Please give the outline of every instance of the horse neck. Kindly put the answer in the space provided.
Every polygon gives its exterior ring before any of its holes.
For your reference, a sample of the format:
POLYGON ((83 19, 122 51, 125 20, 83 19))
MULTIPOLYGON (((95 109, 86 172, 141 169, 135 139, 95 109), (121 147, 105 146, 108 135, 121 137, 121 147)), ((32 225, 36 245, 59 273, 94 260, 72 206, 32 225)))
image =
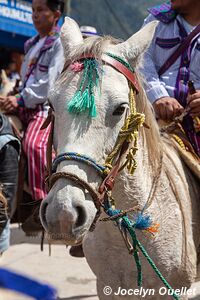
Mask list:
POLYGON ((144 206, 152 190, 153 186, 156 182, 155 178, 159 178, 160 173, 161 169, 161 163, 162 165, 161 156, 157 157, 157 161, 154 161, 155 168, 153 167, 152 162, 149 151, 147 142, 144 135, 140 139, 138 145, 138 150, 135 158, 137 165, 133 175, 130 175, 126 169, 120 174, 117 180, 114 196, 115 197, 118 208, 126 209, 139 204, 141 208, 144 206))

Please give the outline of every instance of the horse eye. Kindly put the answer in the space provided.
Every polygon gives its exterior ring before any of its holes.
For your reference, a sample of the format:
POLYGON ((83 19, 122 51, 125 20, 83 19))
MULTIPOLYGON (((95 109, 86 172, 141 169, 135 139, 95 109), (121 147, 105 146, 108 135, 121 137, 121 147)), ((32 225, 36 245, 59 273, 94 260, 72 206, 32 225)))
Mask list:
POLYGON ((116 108, 113 113, 114 116, 121 116, 124 112, 127 107, 127 105, 126 104, 122 104, 116 108))

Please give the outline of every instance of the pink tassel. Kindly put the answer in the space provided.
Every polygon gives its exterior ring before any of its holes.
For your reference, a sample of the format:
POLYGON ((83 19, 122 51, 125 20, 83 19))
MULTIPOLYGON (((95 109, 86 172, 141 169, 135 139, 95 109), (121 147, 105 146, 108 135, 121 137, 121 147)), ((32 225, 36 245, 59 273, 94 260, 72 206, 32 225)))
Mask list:
POLYGON ((75 62, 70 65, 70 69, 75 72, 79 72, 83 70, 84 66, 84 64, 80 62, 75 62))

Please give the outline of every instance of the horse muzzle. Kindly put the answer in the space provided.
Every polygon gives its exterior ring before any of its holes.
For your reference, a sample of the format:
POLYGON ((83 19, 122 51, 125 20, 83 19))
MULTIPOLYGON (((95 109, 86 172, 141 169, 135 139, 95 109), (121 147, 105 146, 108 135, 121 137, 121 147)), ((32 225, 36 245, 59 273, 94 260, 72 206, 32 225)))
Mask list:
POLYGON ((48 238, 54 241, 60 242, 69 245, 75 245, 80 243, 88 230, 90 226, 90 221, 88 217, 87 207, 85 207, 84 202, 82 203, 76 200, 76 203, 67 201, 68 205, 54 205, 54 202, 49 202, 47 197, 47 199, 43 200, 41 204, 40 211, 40 216, 41 222, 44 228, 48 235, 48 238))

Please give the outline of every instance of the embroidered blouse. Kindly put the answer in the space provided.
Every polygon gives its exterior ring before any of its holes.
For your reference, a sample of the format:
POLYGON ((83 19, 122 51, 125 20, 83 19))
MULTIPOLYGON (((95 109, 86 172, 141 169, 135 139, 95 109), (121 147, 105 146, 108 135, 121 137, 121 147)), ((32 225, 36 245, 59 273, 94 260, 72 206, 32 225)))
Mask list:
POLYGON ((64 64, 64 58, 63 49, 59 35, 59 28, 55 27, 51 33, 47 36, 43 44, 33 57, 33 48, 37 44, 39 40, 39 36, 36 36, 28 40, 25 44, 25 56, 21 71, 22 82, 22 86, 19 99, 18 100, 19 105, 24 106, 28 108, 35 109, 39 104, 43 104, 44 110, 47 105, 47 101, 48 93, 50 89, 55 81, 57 77, 61 72, 64 64))

